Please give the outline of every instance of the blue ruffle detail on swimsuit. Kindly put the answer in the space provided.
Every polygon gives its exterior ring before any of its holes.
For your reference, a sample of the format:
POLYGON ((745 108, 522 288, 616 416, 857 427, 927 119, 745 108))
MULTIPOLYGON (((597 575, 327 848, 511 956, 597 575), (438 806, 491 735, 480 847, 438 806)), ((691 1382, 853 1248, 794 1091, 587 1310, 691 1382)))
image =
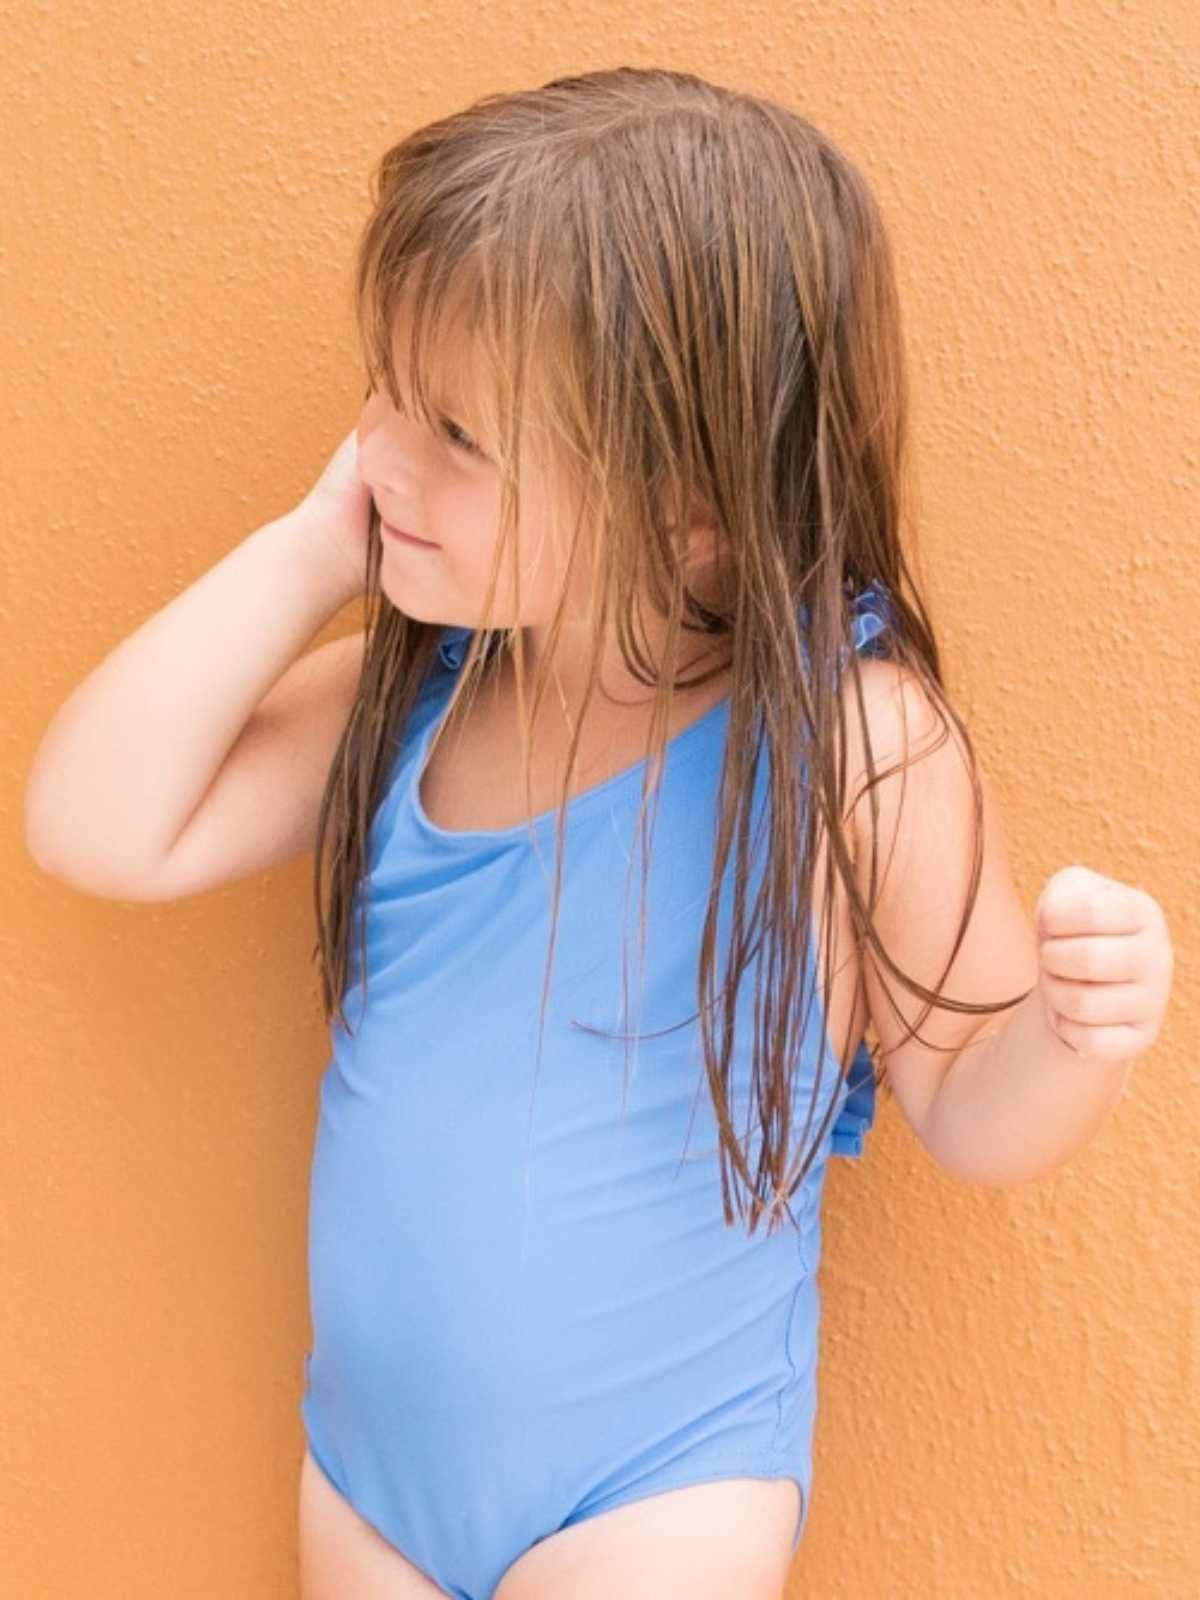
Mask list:
POLYGON ((873 579, 852 601, 853 641, 855 652, 876 656, 887 655, 886 647, 875 642, 891 628, 893 615, 889 594, 885 586, 873 579))
POLYGON ((864 1153, 866 1135, 873 1125, 875 1113, 875 1093, 874 1064, 864 1040, 853 1059, 847 1081, 847 1093, 841 1109, 833 1124, 831 1154, 836 1156, 859 1157, 864 1153))
POLYGON ((441 661, 448 669, 455 671, 460 667, 465 656, 472 629, 465 626, 449 626, 444 631, 444 636, 439 646, 438 651, 441 661))

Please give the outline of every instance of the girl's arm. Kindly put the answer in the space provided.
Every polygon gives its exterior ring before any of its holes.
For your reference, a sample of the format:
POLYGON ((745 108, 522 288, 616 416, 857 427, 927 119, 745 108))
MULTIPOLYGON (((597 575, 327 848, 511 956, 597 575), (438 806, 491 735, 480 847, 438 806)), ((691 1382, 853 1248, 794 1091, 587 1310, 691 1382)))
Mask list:
MULTIPOLYGON (((909 767, 876 785, 880 894, 872 917, 888 958, 926 987, 960 1000, 990 1003, 1030 991, 1020 1005, 988 1017, 932 1009, 913 1038, 900 1042, 925 1005, 885 971, 886 991, 868 949, 862 974, 871 1018, 901 1110, 929 1152, 946 1170, 966 1180, 1003 1187, 1043 1176, 1063 1163, 1094 1134, 1123 1090, 1132 1057, 1153 1043, 1165 1008, 1172 961, 1163 915, 1149 895, 1076 867, 1054 876, 1043 895, 1036 924, 1025 911, 1013 879, 1001 819, 985 773, 979 773, 983 802, 981 868, 973 910, 958 952, 950 959, 968 895, 975 838, 974 799, 966 753, 952 723, 944 731, 915 676, 888 659, 860 661, 875 768, 880 773, 904 758, 907 731, 909 767)), ((865 900, 870 873, 871 807, 867 796, 853 809, 856 881, 865 900)), ((849 712, 856 793, 865 780, 857 717, 849 712)))
POLYGON ((320 628, 360 590, 351 567, 305 504, 256 530, 212 568, 119 644, 77 688, 55 714, 36 752, 25 792, 26 848, 44 870, 99 895, 138 897, 169 855, 255 709, 320 628))

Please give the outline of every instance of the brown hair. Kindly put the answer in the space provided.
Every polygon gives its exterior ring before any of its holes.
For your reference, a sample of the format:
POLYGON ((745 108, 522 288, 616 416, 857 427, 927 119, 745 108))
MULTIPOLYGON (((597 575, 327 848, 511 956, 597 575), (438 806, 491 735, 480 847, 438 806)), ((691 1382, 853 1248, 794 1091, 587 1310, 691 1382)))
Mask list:
MULTIPOLYGON (((636 596, 646 591, 666 624, 668 660, 685 632, 706 636, 731 673, 730 710, 710 896, 702 934, 697 1000, 706 1073, 719 1128, 724 1219, 732 1223, 727 1162, 750 1191, 750 1233, 766 1207, 769 1233, 817 1153, 828 1115, 792 1175, 788 1163, 799 1001, 804 988, 817 838, 828 838, 831 867, 847 889, 858 941, 897 974, 873 929, 875 850, 867 905, 858 895, 843 795, 846 733, 838 680, 847 657, 871 776, 863 794, 892 772, 874 773, 855 651, 846 652, 855 593, 882 584, 889 602, 888 652, 914 672, 958 727, 970 756, 976 803, 976 861, 962 939, 977 885, 983 807, 970 736, 946 698, 937 646, 903 554, 910 516, 905 359, 892 259, 881 217, 862 174, 817 127, 783 106, 678 71, 617 67, 486 98, 406 135, 380 158, 355 266, 355 306, 370 380, 426 420, 443 336, 467 336, 487 375, 478 397, 502 475, 501 526, 487 599, 452 697, 473 694, 498 651, 513 651, 519 702, 524 705, 522 631, 489 626, 499 564, 509 554, 516 588, 517 453, 532 439, 561 491, 570 563, 591 573, 592 696, 605 628, 616 625, 628 670, 657 689, 639 818, 644 889, 672 681, 662 681, 637 645, 636 596), (754 950, 760 949, 753 1075, 762 1141, 756 1177, 734 1133, 728 1098, 735 995, 754 950), (713 512, 721 599, 700 595, 675 532, 697 502, 713 512), (769 759, 770 829, 762 894, 746 922, 753 775, 764 736, 769 759), (725 988, 713 996, 717 903, 731 852, 735 859, 734 918, 725 988), (398 392, 392 340, 400 297, 412 304, 411 400, 398 392), (816 804, 803 805, 800 771, 816 804)), ((364 663, 355 703, 330 773, 318 824, 315 891, 324 1013, 344 1026, 352 910, 363 883, 369 825, 443 630, 402 614, 379 590, 380 538, 375 514, 368 551, 364 663)), ((561 791, 542 1027, 555 940, 567 798, 579 740, 576 727, 561 791)), ((523 732, 529 799, 528 732, 545 692, 564 609, 559 605, 523 732)), ((1015 1006, 952 1001, 904 979, 929 1004, 985 1014, 1015 1006)), ((360 972, 366 981, 365 904, 360 905, 360 972)), ((832 927, 832 871, 822 926, 832 927)))

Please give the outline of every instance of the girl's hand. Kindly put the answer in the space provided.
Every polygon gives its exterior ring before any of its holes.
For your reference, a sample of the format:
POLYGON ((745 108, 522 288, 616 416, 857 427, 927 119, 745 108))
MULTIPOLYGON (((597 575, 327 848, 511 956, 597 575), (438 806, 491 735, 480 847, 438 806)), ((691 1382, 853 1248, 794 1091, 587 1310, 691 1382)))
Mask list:
POLYGON ((1118 1062, 1146 1051, 1159 1034, 1171 986, 1175 958, 1162 907, 1145 891, 1103 876, 1078 864, 1056 872, 1045 884, 1034 911, 1041 967, 1038 982, 1051 1029, 1080 1055, 1118 1062))
POLYGON ((332 554, 332 563, 339 582, 344 578, 350 599, 364 592, 366 585, 366 567, 373 498, 359 474, 357 463, 357 429, 351 429, 325 466, 319 478, 293 514, 309 526, 313 539, 332 554))

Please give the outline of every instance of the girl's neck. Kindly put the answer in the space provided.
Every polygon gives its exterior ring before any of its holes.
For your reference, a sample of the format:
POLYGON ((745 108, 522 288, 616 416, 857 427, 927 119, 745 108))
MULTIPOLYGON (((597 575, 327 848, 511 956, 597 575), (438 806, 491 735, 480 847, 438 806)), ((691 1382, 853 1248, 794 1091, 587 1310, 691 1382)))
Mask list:
MULTIPOLYGON (((657 689, 637 682, 622 665, 619 683, 614 684, 612 669, 602 669, 582 723, 577 759, 579 776, 617 769, 642 758, 646 751, 657 689)), ((553 764, 561 766, 574 736, 583 692, 582 675, 574 697, 556 682, 553 670, 539 707, 532 734, 534 748, 553 764)), ((669 739, 706 714, 729 694, 732 673, 726 661, 718 672, 701 685, 675 688, 667 714, 665 738, 669 739)), ((516 668, 508 651, 501 651, 494 660, 480 689, 489 717, 514 740, 518 739, 520 711, 516 688, 516 668)), ((702 657, 694 648, 677 675, 690 678, 722 659, 711 645, 702 657)), ((532 700, 532 669, 526 664, 526 710, 532 700)))
MULTIPOLYGON (((677 680, 671 697, 675 705, 693 704, 701 700, 714 704, 727 693, 731 674, 728 640, 695 642, 690 636, 681 647, 679 663, 666 671, 660 657, 653 657, 663 679, 677 680), (690 681, 718 666, 719 671, 701 685, 690 681)), ((649 719, 660 687, 640 681, 626 666, 618 650, 600 663, 588 708, 587 717, 618 718, 626 722, 649 719)), ((560 661, 550 665, 549 687, 543 698, 543 707, 553 703, 560 718, 572 727, 578 719, 588 675, 587 661, 581 660, 576 668, 560 661)), ((510 651, 499 652, 494 663, 497 693, 516 704, 516 666, 510 651)), ((526 697, 530 697, 538 660, 527 651, 524 667, 526 697)))

